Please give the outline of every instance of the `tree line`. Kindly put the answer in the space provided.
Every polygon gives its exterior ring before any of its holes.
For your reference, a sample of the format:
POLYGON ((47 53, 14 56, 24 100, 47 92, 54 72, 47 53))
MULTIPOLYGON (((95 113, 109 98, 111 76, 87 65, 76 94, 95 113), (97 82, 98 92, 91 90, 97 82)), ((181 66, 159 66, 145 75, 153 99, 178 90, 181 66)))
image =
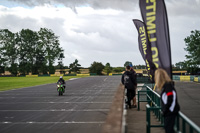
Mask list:
POLYGON ((193 75, 197 75, 196 74, 200 75, 200 30, 194 30, 193 32, 192 30, 190 36, 188 36, 184 39, 186 46, 187 47, 183 49, 189 53, 186 56, 185 54, 186 60, 182 61, 181 61, 177 63, 173 66, 174 68, 174 70, 187 70, 187 72, 193 75))
POLYGON ((2 73, 6 69, 12 73, 13 75, 17 75, 19 71, 22 74, 27 74, 31 72, 33 74, 38 74, 40 73, 47 74, 47 72, 51 73, 55 73, 55 69, 53 65, 57 58, 60 62, 59 63, 61 64, 63 57, 64 59, 63 49, 60 45, 59 41, 59 37, 55 35, 53 31, 50 29, 44 28, 40 28, 40 30, 38 31, 33 31, 29 29, 23 29, 17 33, 13 33, 7 29, 4 29, 0 30, 0 73, 2 73))

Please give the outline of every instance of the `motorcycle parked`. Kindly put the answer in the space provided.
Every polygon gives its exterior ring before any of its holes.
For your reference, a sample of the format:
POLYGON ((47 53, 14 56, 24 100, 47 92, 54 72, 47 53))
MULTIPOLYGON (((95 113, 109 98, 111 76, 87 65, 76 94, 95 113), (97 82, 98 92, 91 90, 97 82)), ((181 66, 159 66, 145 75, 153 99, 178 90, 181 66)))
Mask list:
POLYGON ((57 87, 58 95, 61 96, 62 96, 65 90, 63 89, 65 89, 63 84, 59 82, 57 83, 57 87))

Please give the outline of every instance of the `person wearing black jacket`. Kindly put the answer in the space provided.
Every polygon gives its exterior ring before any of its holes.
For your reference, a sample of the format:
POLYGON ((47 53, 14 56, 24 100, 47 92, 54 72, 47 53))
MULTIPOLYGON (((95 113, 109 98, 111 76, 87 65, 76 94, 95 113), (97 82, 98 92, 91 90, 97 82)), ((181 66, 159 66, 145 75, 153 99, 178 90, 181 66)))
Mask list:
POLYGON ((134 77, 134 73, 131 71, 130 70, 130 66, 126 66, 126 70, 124 74, 122 76, 121 80, 122 84, 126 87, 124 88, 127 89, 127 93, 126 94, 128 99, 127 103, 129 107, 130 109, 131 107, 131 101, 134 97, 136 95, 135 92, 135 86, 137 85, 136 80, 134 77))
MULTIPOLYGON (((132 71, 134 75, 134 81, 135 81, 134 85, 136 86, 134 86, 135 94, 136 94, 137 82, 137 75, 133 68, 134 67, 129 66, 132 67, 130 69, 131 73, 132 71)), ((137 107, 136 102, 136 95, 135 95, 133 99, 133 106, 131 107, 136 108, 137 107)))
POLYGON ((165 132, 168 133, 174 133, 174 129, 175 119, 178 114, 180 107, 178 103, 176 89, 175 91, 174 84, 174 83, 170 78, 165 70, 158 68, 155 72, 155 82, 158 89, 162 90, 161 95, 161 109, 163 114, 164 120, 164 124, 165 132))

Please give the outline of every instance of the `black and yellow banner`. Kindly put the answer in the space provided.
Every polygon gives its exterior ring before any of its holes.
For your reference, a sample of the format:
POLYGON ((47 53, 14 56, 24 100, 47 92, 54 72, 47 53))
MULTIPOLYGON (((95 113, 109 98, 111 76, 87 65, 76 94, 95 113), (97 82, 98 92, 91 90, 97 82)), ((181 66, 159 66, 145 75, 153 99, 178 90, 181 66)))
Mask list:
POLYGON ((146 64, 147 69, 148 73, 149 76, 152 81, 153 81, 154 73, 156 69, 155 65, 154 64, 153 62, 152 64, 152 59, 151 44, 149 42, 147 34, 146 26, 142 21, 135 19, 133 19, 133 21, 138 31, 138 39, 139 49, 142 56, 146 64))
POLYGON ((140 0, 140 8, 143 20, 146 26, 147 30, 147 32, 150 44, 151 44, 152 58, 154 65, 155 63, 156 68, 162 68, 166 70, 170 77, 172 76, 171 71, 172 73, 171 62, 171 54, 170 41, 169 34, 168 21, 166 9, 165 5, 164 0, 140 0))

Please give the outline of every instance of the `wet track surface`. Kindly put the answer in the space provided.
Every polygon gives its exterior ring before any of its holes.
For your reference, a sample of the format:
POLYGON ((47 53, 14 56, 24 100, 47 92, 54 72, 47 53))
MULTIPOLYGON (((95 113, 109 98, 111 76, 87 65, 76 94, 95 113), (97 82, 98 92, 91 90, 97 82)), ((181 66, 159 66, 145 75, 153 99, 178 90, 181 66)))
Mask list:
POLYGON ((99 77, 93 77, 83 78, 66 81, 66 91, 63 96, 58 96, 56 89, 56 84, 51 84, 32 87, 13 90, 10 91, 0 92, 0 133, 66 133, 100 133, 102 126, 106 119, 112 100, 117 89, 120 83, 120 76, 103 76, 99 77))

